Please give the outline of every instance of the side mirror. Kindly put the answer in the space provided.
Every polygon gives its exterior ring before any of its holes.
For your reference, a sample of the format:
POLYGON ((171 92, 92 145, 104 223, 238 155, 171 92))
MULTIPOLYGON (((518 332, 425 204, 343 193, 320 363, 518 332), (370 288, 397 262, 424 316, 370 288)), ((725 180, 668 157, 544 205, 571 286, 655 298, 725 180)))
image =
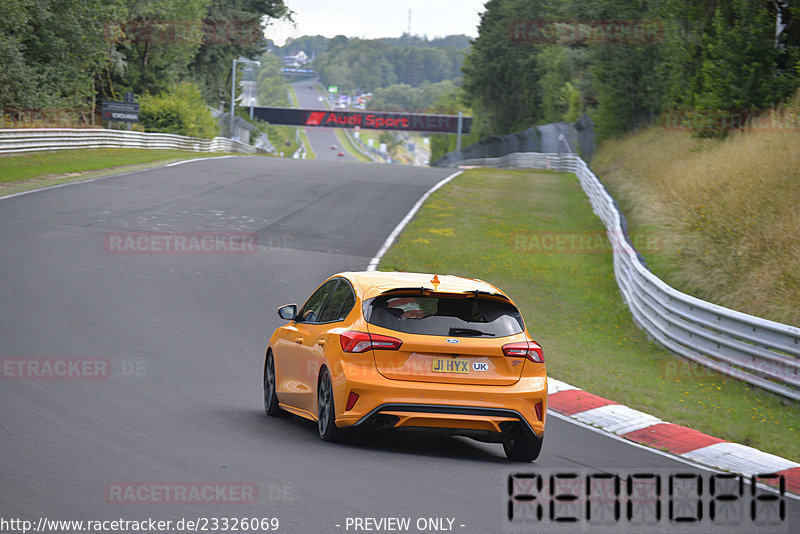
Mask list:
POLYGON ((288 304, 278 308, 278 313, 281 318, 285 320, 290 320, 288 321, 294 320, 297 314, 297 304, 288 304))

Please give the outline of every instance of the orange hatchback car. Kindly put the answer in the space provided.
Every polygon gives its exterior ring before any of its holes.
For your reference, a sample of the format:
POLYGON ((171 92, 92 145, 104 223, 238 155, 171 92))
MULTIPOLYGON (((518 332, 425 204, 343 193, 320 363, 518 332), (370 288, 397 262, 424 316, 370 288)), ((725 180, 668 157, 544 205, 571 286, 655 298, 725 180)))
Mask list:
POLYGON ((346 272, 332 276, 319 287, 299 310, 294 303, 278 308, 280 317, 290 322, 274 331, 266 352, 263 378, 265 411, 271 416, 289 412, 317 422, 320 437, 327 441, 337 440, 345 429, 361 428, 435 431, 446 434, 466 436, 484 442, 502 443, 508 459, 530 462, 538 457, 542 446, 547 405, 547 379, 542 348, 530 336, 519 311, 510 298, 494 286, 482 281, 453 276, 389 272, 346 272))

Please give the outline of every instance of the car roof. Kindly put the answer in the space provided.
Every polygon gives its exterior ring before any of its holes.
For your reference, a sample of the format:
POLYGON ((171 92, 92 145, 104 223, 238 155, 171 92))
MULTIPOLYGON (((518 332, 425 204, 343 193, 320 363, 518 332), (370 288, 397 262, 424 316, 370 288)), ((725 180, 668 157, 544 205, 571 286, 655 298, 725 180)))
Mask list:
POLYGON ((493 285, 479 279, 471 279, 453 275, 401 272, 363 271, 359 272, 344 272, 337 275, 349 279, 358 293, 364 300, 395 289, 412 289, 423 288, 438 293, 467 293, 476 292, 497 295, 509 299, 503 292, 493 285), (434 275, 438 281, 438 285, 433 283, 434 275))

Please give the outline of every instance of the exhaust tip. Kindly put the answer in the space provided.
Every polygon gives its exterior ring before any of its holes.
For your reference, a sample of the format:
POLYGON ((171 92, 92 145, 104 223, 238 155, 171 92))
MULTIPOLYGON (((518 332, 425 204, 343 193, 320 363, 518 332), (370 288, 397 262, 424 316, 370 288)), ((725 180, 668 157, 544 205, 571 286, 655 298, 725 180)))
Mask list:
POLYGON ((398 418, 393 416, 385 415, 377 415, 371 422, 371 427, 376 430, 383 430, 388 428, 392 428, 398 423, 398 418))
POLYGON ((388 422, 385 417, 381 416, 378 416, 373 419, 372 424, 371 422, 372 426, 375 430, 380 430, 384 429, 388 426, 388 422))
POLYGON ((510 439, 514 439, 520 436, 522 432, 521 424, 514 423, 507 426, 505 430, 505 435, 510 439))

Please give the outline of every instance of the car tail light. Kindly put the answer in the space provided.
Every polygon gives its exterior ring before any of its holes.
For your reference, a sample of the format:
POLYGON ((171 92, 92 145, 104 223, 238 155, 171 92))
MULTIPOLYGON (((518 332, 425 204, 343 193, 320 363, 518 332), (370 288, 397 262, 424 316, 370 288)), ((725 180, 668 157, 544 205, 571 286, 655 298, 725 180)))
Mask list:
POLYGON ((541 421, 543 420, 542 416, 543 404, 541 401, 536 403, 534 407, 537 418, 540 422, 541 421))
POLYGON ((531 341, 524 342, 518 342, 507 344, 502 347, 503 352, 506 357, 520 357, 525 358, 535 363, 544 363, 544 357, 542 348, 538 343, 531 341))
POLYGON ((353 331, 347 331, 340 334, 340 341, 343 352, 351 353, 361 353, 370 350, 398 350, 402 344, 401 340, 389 336, 353 331))

